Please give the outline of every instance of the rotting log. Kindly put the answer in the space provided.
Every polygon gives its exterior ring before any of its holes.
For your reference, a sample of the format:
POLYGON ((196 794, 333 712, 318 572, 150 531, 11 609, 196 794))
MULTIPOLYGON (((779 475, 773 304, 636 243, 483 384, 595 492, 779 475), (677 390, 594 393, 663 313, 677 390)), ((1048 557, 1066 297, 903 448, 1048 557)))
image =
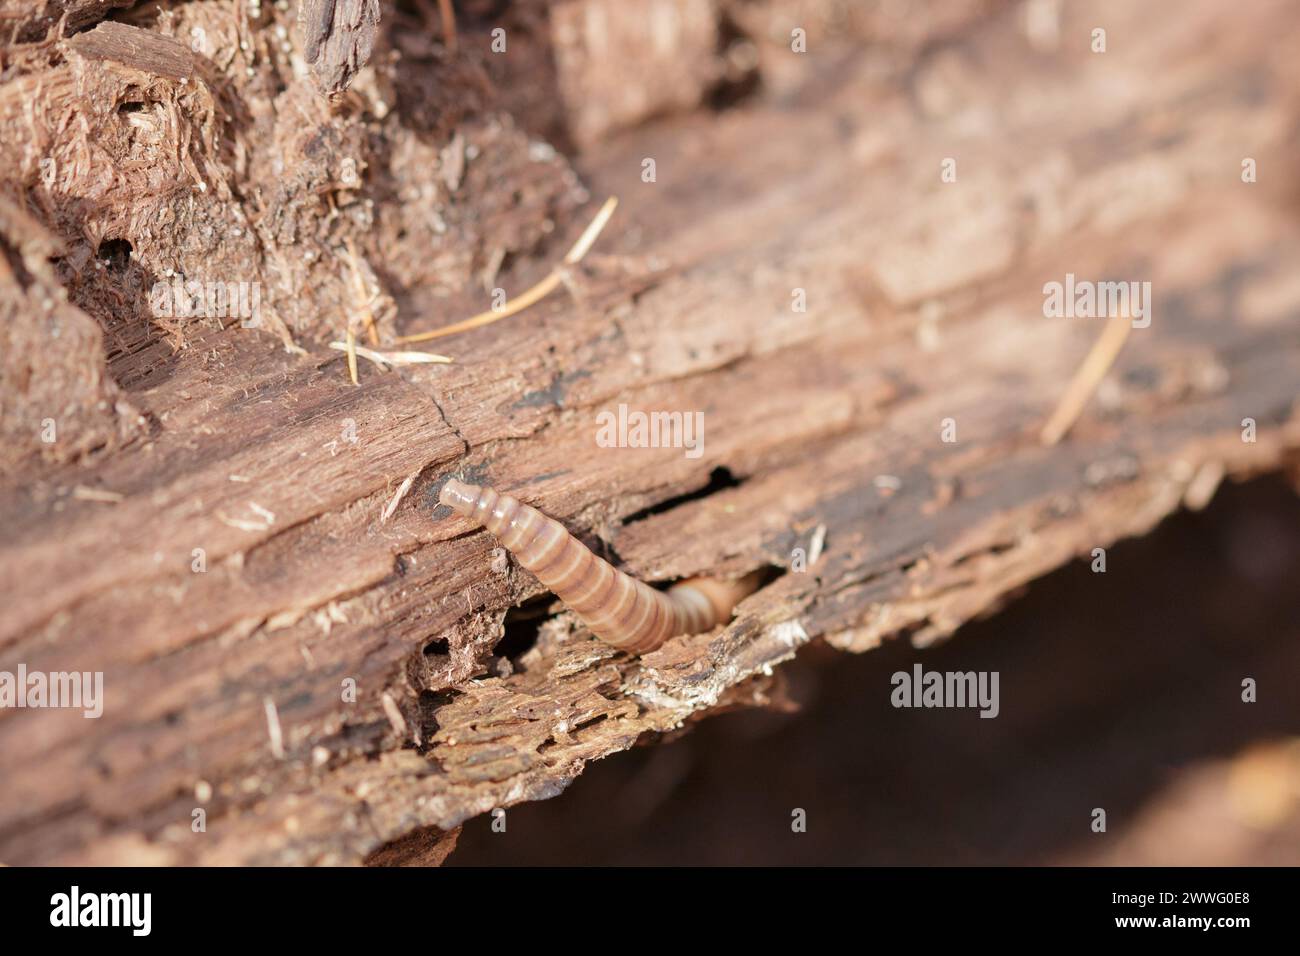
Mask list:
MULTIPOLYGON (((787 45, 755 32, 759 75, 781 81, 722 110, 680 113, 585 146, 572 158, 591 196, 618 195, 621 208, 568 290, 500 324, 437 343, 455 365, 362 371, 352 388, 323 318, 286 306, 283 324, 305 354, 237 325, 136 330, 86 391, 86 420, 100 438, 72 453, 12 458, 4 480, 0 669, 103 671, 107 698, 99 720, 60 710, 0 711, 0 860, 29 862, 316 863, 441 861, 463 822, 490 809, 558 795, 586 764, 728 707, 780 704, 779 665, 813 639, 859 653, 894 635, 931 643, 1052 567, 1148 529, 1183 504, 1202 505, 1216 482, 1296 466, 1300 455, 1300 292, 1293 164, 1300 114, 1299 25, 1284 4, 1260 4, 1249 19, 1210 0, 1178 4, 1176 17, 1121 2, 1063 14, 1058 45, 1024 32, 1019 9, 998 5, 892 59, 833 42, 791 66, 787 45), (790 567, 792 552, 824 537, 824 549, 806 573, 777 573, 720 632, 680 638, 637 660, 587 636, 483 535, 435 506, 438 486, 451 473, 473 476, 538 506, 647 581, 790 567), (1043 284, 1066 276, 1152 282, 1151 327, 1134 330, 1112 373, 1064 441, 1046 448, 1037 435, 1104 322, 1043 317, 1043 284), (596 415, 619 407, 704 412, 704 452, 598 447, 596 415), (544 617, 531 648, 498 651, 513 607, 544 617), (1096 20, 1107 25, 1110 51, 1093 55, 1085 39, 1096 20), (180 336, 184 346, 160 361, 160 333, 180 336), (1257 160, 1259 182, 1242 182, 1244 157, 1257 160), (956 158, 957 181, 940 180, 944 159, 956 158)), ((366 246, 367 266, 398 305, 383 327, 411 333, 482 307, 470 280, 498 247, 520 253, 499 281, 517 290, 548 271, 558 247, 529 216, 560 209, 553 226, 569 242, 583 223, 559 173, 486 220, 466 215, 452 230, 474 253, 438 246, 462 291, 436 290, 410 246, 366 246)), ((344 301, 348 272, 335 239, 311 225, 326 210, 286 194, 267 197, 245 257, 299 243, 336 258, 325 292, 310 267, 289 264, 309 302, 344 301)), ((4 213, 7 287, 23 289, 16 324, 68 279, 41 266, 64 236, 72 206, 34 203, 53 235, 42 246, 21 209, 4 213)), ((466 159, 463 141, 489 127, 471 115, 404 140, 413 158, 463 139, 436 176, 474 177, 477 203, 523 168, 508 153, 466 159)), ((183 91, 152 74, 160 123, 220 124, 230 93, 211 78, 183 91)), ((198 135, 166 161, 212 182, 259 166, 198 135)), ((105 293, 96 286, 49 306, 104 325, 105 293)), ((402 220, 401 189, 372 183, 376 229, 402 220)), ((320 109, 331 150, 361 141, 350 121, 320 109)), ((23 88, 69 82, 58 70, 101 70, 70 55, 23 88)), ((160 236, 129 235, 146 259, 188 225, 167 223, 160 236)), ((95 221, 140 230, 138 211, 85 209, 95 221)), ((103 79, 139 91, 132 66, 103 79)), ((195 205, 245 201, 216 187, 195 205)))

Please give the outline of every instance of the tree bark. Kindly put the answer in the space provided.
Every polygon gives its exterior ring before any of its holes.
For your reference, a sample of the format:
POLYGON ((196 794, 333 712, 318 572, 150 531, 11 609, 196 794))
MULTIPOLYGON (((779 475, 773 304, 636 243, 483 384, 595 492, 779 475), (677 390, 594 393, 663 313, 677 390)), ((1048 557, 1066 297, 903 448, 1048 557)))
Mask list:
MULTIPOLYGON (((611 103, 574 103, 576 88, 599 100, 590 50, 574 60, 543 31, 518 36, 519 58, 556 56, 555 92, 584 145, 566 158, 532 139, 554 116, 509 116, 520 80, 485 53, 492 23, 464 17, 460 62, 427 53, 456 108, 425 116, 410 57, 390 58, 404 21, 385 10, 375 67, 352 90, 366 105, 328 104, 299 76, 268 105, 236 75, 244 60, 196 54, 192 75, 104 51, 104 32, 153 28, 107 24, 63 42, 57 63, 11 49, 27 66, 0 86, 0 124, 13 178, 3 212, 8 452, 2 494, 0 670, 104 672, 104 716, 49 709, 0 710, 0 859, 6 862, 317 863, 441 861, 470 817, 560 793, 586 764, 733 706, 782 706, 778 667, 811 640, 862 653, 893 637, 935 642, 1041 574, 1208 500, 1218 482, 1296 466, 1300 449, 1296 190, 1286 171, 1297 144, 1300 27, 1285 4, 1260 4, 1247 19, 1216 1, 1066 8, 1058 33, 1025 31, 1020 7, 971 3, 964 19, 894 45, 880 24, 809 19, 808 54, 793 53, 783 5, 714 5, 720 36, 739 31, 757 73, 736 100, 710 101, 726 70, 698 71, 699 93, 636 113, 624 87, 611 103), (485 535, 435 505, 439 484, 456 473, 533 503, 648 582, 774 569, 728 627, 631 659, 592 639, 485 535), (552 268, 606 194, 620 197, 617 214, 566 288, 518 316, 429 346, 455 363, 380 370, 363 361, 355 388, 332 341, 359 310, 344 239, 352 239, 386 340, 480 311, 494 286, 517 293, 552 268), (1106 320, 1044 316, 1044 284, 1079 279, 1151 282, 1151 325, 1133 330, 1113 369, 1063 442, 1046 448, 1037 436, 1106 320), (161 321, 136 310, 166 272, 259 280, 277 317, 258 331, 235 323, 161 321), (598 414, 627 408, 704 414, 704 451, 599 447, 598 414), (71 179, 42 184, 39 159, 52 155, 71 179), (125 266, 100 251, 114 237, 131 245, 125 266), (66 352, 54 329, 80 329, 80 352, 66 352), (52 416, 61 437, 51 446, 32 436, 52 416), (1106 26, 1108 52, 1089 49, 1093 26, 1106 26), (42 382, 73 362, 56 397, 42 382)), ((183 44, 158 35, 142 47, 186 61, 183 44)))

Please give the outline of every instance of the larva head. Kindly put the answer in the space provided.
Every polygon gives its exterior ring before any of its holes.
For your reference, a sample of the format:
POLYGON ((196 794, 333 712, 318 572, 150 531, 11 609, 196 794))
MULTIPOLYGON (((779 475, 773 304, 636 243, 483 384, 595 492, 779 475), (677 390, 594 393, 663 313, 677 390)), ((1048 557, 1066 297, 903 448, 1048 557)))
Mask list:
POLYGON ((481 489, 476 486, 467 484, 453 478, 448 480, 439 493, 439 502, 464 516, 470 516, 474 509, 479 498, 481 489))

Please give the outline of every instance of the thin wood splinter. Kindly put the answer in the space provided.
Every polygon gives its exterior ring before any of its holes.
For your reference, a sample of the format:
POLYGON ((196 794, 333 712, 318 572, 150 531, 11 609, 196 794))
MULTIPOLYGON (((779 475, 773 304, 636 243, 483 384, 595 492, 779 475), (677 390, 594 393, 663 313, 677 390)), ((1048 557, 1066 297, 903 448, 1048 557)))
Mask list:
POLYGON ((1043 445, 1054 446, 1068 433, 1082 413, 1088 401, 1096 391, 1102 380, 1113 365, 1120 351, 1127 340, 1132 326, 1130 316, 1122 312, 1109 319, 1098 339, 1073 377, 1056 409, 1040 432, 1040 440, 1043 445))
MULTIPOLYGON (((372 345, 379 345, 379 338, 374 315, 368 299, 358 263, 355 247, 349 238, 346 243, 350 259, 353 281, 369 332, 372 345)), ((350 315, 347 322, 344 347, 347 357, 348 370, 352 385, 359 386, 357 370, 357 351, 355 329, 355 315, 350 315)))
POLYGON ((568 268, 577 265, 586 255, 613 213, 618 203, 617 197, 610 197, 603 205, 596 216, 556 268, 535 285, 499 308, 480 313, 465 320, 432 331, 397 337, 396 342, 406 344, 427 341, 488 325, 520 312, 544 298, 565 282, 568 268))
POLYGON ((676 635, 702 633, 730 620, 735 604, 758 588, 758 571, 736 581, 694 577, 661 592, 618 570, 585 547, 559 523, 513 497, 452 479, 447 481, 438 496, 441 503, 490 531, 518 560, 571 609, 598 638, 615 647, 633 654, 648 653, 676 635))

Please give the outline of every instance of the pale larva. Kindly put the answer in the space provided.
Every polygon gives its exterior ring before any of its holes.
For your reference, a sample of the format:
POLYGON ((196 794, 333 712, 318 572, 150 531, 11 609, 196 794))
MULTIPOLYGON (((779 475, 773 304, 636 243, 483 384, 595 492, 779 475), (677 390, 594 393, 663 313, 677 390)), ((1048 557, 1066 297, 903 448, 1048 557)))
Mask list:
POLYGON ((620 571, 590 551, 557 522, 511 496, 451 479, 440 489, 440 502, 491 531, 518 561, 568 606, 598 638, 624 651, 638 655, 656 649, 672 636, 705 632, 729 620, 735 605, 757 587, 757 573, 732 582, 700 577, 682 581, 666 591, 658 591, 620 571))

